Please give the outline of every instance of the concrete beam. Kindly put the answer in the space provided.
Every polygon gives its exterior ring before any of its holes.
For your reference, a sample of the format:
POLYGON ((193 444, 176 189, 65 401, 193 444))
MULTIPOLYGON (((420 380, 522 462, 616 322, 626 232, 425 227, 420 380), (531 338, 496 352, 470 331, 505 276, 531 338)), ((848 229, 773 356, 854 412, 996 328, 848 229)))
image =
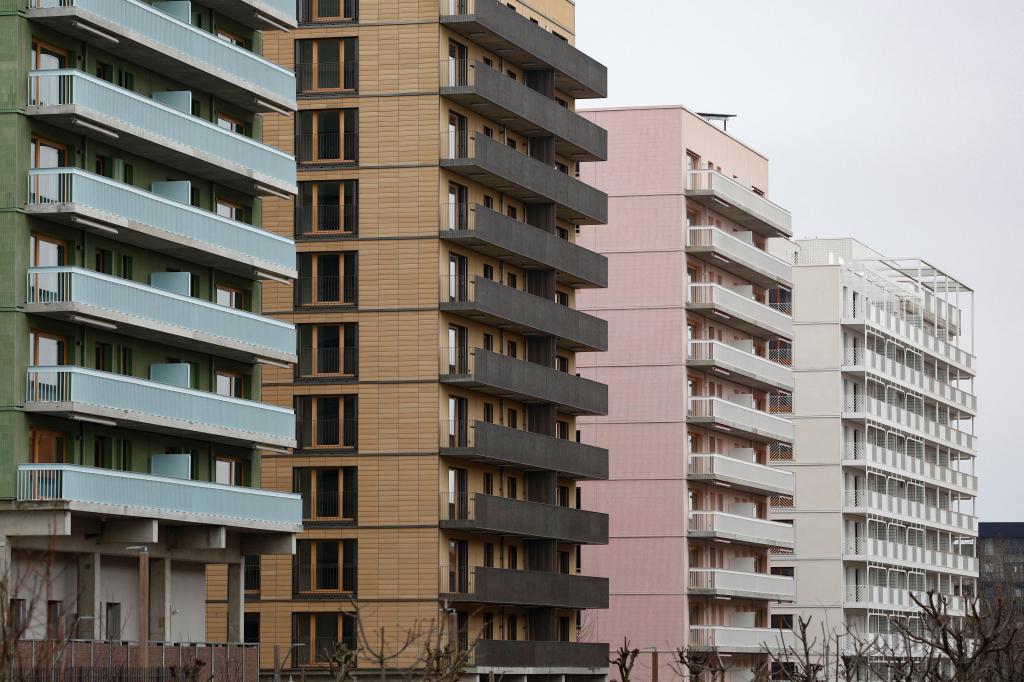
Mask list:
POLYGON ((97 553, 85 553, 78 557, 77 577, 78 591, 78 620, 76 636, 80 639, 93 640, 101 640, 101 617, 102 601, 101 578, 101 556, 97 553))
POLYGON ((243 556, 254 555, 295 555, 295 536, 291 534, 242 534, 240 540, 240 552, 243 556))
POLYGON ((224 526, 183 526, 176 529, 176 547, 183 549, 225 549, 227 545, 227 532, 224 526))
POLYGON ((28 511, 29 510, 5 511, 0 516, 0 534, 7 536, 46 536, 66 536, 71 534, 71 515, 70 511, 50 510, 28 511))
POLYGON ((159 523, 153 519, 125 519, 127 520, 106 521, 103 525, 100 537, 100 543, 142 543, 149 544, 159 542, 159 523))

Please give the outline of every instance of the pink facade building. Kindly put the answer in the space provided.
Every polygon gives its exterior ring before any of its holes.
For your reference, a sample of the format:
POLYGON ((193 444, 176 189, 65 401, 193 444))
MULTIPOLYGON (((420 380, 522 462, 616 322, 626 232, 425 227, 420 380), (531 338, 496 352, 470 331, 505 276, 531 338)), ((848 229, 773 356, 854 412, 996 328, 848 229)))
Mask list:
POLYGON ((609 194, 609 225, 598 230, 582 226, 579 244, 608 256, 609 287, 578 292, 578 307, 609 321, 609 352, 578 356, 580 375, 609 384, 610 406, 608 417, 581 418, 582 441, 610 449, 609 480, 580 484, 587 507, 610 514, 610 544, 583 550, 584 572, 610 578, 610 609, 585 614, 583 635, 618 646, 625 638, 642 651, 633 679, 650 680, 653 652, 657 650, 661 679, 671 679, 673 653, 678 646, 722 658, 732 680, 752 679, 764 643, 773 646, 789 635, 770 619, 769 604, 794 598, 793 574, 769 568, 770 555, 792 551, 793 525, 768 520, 769 507, 792 504, 793 474, 768 466, 771 459, 784 459, 792 446, 790 346, 792 335, 790 214, 767 199, 769 161, 762 155, 682 106, 589 110, 582 114, 609 131, 609 162, 581 164, 581 179, 609 194))

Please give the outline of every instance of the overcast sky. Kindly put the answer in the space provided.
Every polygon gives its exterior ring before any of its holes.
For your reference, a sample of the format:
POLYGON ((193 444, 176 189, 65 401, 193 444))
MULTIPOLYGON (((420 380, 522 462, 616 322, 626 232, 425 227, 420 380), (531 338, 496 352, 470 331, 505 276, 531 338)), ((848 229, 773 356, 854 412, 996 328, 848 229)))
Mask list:
POLYGON ((792 211, 795 237, 856 237, 889 256, 923 256, 975 288, 977 313, 975 343, 981 371, 975 385, 981 415, 975 427, 980 438, 978 511, 984 521, 1024 521, 1024 409, 1021 357, 1024 353, 1024 289, 1017 280, 1024 274, 1024 217, 1024 4, 1010 0, 857 0, 577 0, 577 46, 608 66, 610 98, 580 105, 684 104, 693 110, 735 113, 728 131, 770 157, 770 198, 792 211))

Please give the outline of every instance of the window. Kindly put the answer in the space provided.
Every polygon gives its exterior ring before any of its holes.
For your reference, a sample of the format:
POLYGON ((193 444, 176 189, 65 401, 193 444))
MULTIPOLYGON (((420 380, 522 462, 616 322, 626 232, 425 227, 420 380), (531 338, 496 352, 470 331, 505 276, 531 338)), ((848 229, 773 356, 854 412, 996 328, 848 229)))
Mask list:
POLYGON ((322 91, 356 91, 358 82, 358 38, 330 38, 296 41, 296 60, 295 64, 297 93, 308 93, 322 91))
POLYGON ((770 621, 770 627, 773 629, 778 629, 793 630, 794 618, 792 614, 771 614, 770 621))
POLYGON ((260 612, 246 612, 244 615, 244 621, 243 628, 244 632, 243 639, 244 643, 251 644, 260 644, 260 612))
POLYGON ((245 306, 244 302, 245 298, 243 291, 234 287, 218 283, 215 287, 215 302, 219 305, 237 309, 244 310, 245 306))
POLYGON ((323 254, 298 254, 298 267, 299 281, 295 289, 298 305, 355 305, 357 293, 357 251, 346 251, 341 253, 323 254))
POLYGON ((561 239, 568 241, 569 237, 569 232, 567 229, 558 227, 556 230, 557 236, 561 239))
POLYGON ((46 267, 66 265, 67 245, 64 241, 46 235, 32 234, 30 238, 30 267, 46 267))
POLYGON ((561 372, 565 373, 569 373, 569 361, 568 357, 562 356, 556 356, 556 369, 561 372))
POLYGON ((120 259, 120 274, 121 278, 129 280, 133 279, 133 258, 130 256, 122 255, 120 259))
POLYGON ((516 614, 509 614, 507 617, 506 639, 510 641, 515 641, 518 637, 518 620, 516 614))
POLYGON ((571 556, 569 551, 558 551, 558 572, 566 575, 570 573, 571 565, 571 556))
POLYGON ((517 288, 518 283, 516 274, 512 273, 507 273, 507 284, 509 287, 514 289, 517 288))
POLYGON ((118 85, 127 90, 134 90, 134 75, 132 72, 124 71, 123 69, 118 71, 118 85))
POLYGON ((134 466, 132 448, 132 442, 129 440, 121 440, 121 470, 126 471, 134 471, 134 466))
POLYGON ((294 592, 298 594, 319 593, 354 593, 356 589, 357 563, 357 541, 353 539, 332 540, 297 540, 294 564, 294 592))
POLYGON ((104 625, 105 639, 112 641, 120 641, 122 636, 121 613, 121 603, 107 602, 105 608, 105 614, 104 625))
POLYGON ((33 428, 29 429, 29 460, 33 463, 64 463, 66 454, 67 438, 65 432, 33 428))
POLYGON ((569 501, 570 495, 568 486, 560 485, 556 487, 557 499, 557 506, 569 507, 569 501))
POLYGON ((342 180, 336 181, 299 183, 299 191, 296 201, 295 230, 296 236, 335 235, 343 234, 354 235, 358 230, 358 180, 342 180))
POLYGON ((494 543, 485 543, 484 548, 484 566, 489 568, 494 566, 494 543))
POLYGON ((559 641, 566 642, 570 641, 571 618, 562 616, 558 620, 558 637, 559 641))
POLYGON ((518 547, 514 546, 509 546, 507 551, 508 559, 508 568, 512 570, 518 570, 518 547))
POLYGON ((484 126, 483 130, 483 134, 487 137, 493 139, 494 135, 493 134, 493 129, 489 127, 485 126, 484 126))
POLYGON ((66 50, 46 43, 37 39, 33 38, 31 45, 31 68, 37 70, 61 69, 67 67, 68 59, 68 54, 66 50))
POLYGON ((108 372, 113 371, 113 348, 111 344, 105 343, 96 343, 94 346, 94 369, 108 372))
POLYGON ((509 408, 507 412, 507 426, 514 429, 518 428, 517 419, 518 415, 516 409, 509 408))
POLYGON ((485 208, 493 210, 494 201, 492 196, 485 195, 483 199, 483 204, 485 208))
POLYGON ((303 504, 303 519, 311 521, 323 520, 340 521, 355 521, 357 517, 357 466, 326 468, 299 468, 293 470, 293 490, 302 496, 303 504))
POLYGON ((28 626, 28 615, 27 611, 26 600, 22 599, 11 599, 9 606, 10 631, 12 638, 24 638, 26 629, 28 626))
POLYGON ((245 222, 245 210, 243 206, 223 199, 218 198, 216 204, 216 211, 217 215, 233 220, 241 222, 245 222))
POLYGON ((339 642, 351 650, 356 649, 356 622, 353 614, 343 612, 339 614, 336 610, 331 612, 309 613, 292 613, 292 642, 299 645, 294 648, 292 655, 295 666, 304 666, 312 661, 323 663, 328 662, 329 653, 333 651, 339 642))
POLYGON ((493 404, 489 403, 484 403, 483 408, 483 421, 489 423, 494 423, 493 404))
POLYGON ((481 639, 488 640, 494 640, 494 615, 488 612, 483 614, 483 623, 481 633, 481 639))
POLYGON ((556 437, 563 440, 569 440, 569 423, 565 421, 559 420, 556 423, 556 437))
POLYGON ((771 574, 775 575, 791 577, 795 577, 795 567, 777 566, 772 566, 770 570, 771 574))
POLYGON ((510 476, 507 480, 507 497, 511 499, 517 499, 517 479, 510 476))
POLYGON ((224 41, 242 48, 246 48, 246 41, 241 37, 218 27, 217 33, 217 37, 224 41))
POLYGON ((217 126, 221 128, 241 135, 245 135, 245 123, 242 121, 226 114, 218 113, 217 116, 217 126))
POLYGON ((564 306, 569 307, 569 296, 567 292, 556 291, 555 298, 556 302, 564 306))
POLYGON ((483 490, 484 494, 489 495, 493 495, 493 475, 490 473, 483 473, 483 490))
POLYGON ((329 396, 298 396, 295 401, 295 408, 298 431, 297 437, 300 448, 348 448, 355 447, 357 443, 357 396, 349 394, 329 396))
POLYGON ((507 341, 507 355, 512 358, 517 358, 517 343, 513 341, 507 341))
POLYGON ((121 347, 119 353, 119 373, 126 376, 131 376, 133 373, 133 355, 132 348, 126 347, 121 347))
POLYGON ((30 347, 29 366, 56 366, 66 364, 66 355, 67 343, 64 337, 32 329, 30 333, 30 347))
POLYGON ((358 159, 358 110, 354 108, 349 109, 318 111, 301 111, 296 114, 296 138, 295 151, 298 163, 355 163, 358 159))
MULTIPOLYGON (((517 219, 517 208, 514 206, 507 206, 506 209, 507 216, 513 219, 517 219)), ((514 146, 513 144, 509 146, 514 146)))
POLYGON ((299 0, 298 11, 298 21, 303 22, 325 22, 358 21, 358 0, 299 0))
POLYGON ((243 398, 244 377, 239 374, 222 370, 217 370, 215 377, 215 392, 219 395, 238 398, 243 398))
POLYGON ((246 469, 245 462, 239 459, 219 456, 215 460, 215 482, 219 484, 241 486, 245 485, 245 475, 246 469))
POLYGON ((483 264, 483 274, 484 278, 488 279, 493 281, 494 277, 494 273, 493 266, 489 264, 483 264))
POLYGON ((358 323, 344 323, 342 324, 308 325, 298 325, 297 330, 299 361, 296 366, 297 377, 354 377, 357 373, 358 351, 358 323))
POLYGON ((259 593, 261 586, 261 564, 259 555, 247 555, 243 557, 243 574, 244 590, 248 593, 259 593))
POLYGON ((96 271, 105 274, 113 274, 113 255, 110 250, 96 249, 95 254, 94 263, 96 271))
POLYGON ((493 334, 485 333, 483 335, 483 348, 484 350, 493 352, 494 340, 493 334))
POLYGON ((30 160, 31 168, 35 169, 44 168, 56 168, 66 166, 67 150, 65 145, 36 136, 32 136, 30 144, 31 148, 30 160))
POLYGON ((112 177, 112 165, 111 160, 109 157, 97 155, 95 159, 94 170, 95 174, 104 177, 112 177))

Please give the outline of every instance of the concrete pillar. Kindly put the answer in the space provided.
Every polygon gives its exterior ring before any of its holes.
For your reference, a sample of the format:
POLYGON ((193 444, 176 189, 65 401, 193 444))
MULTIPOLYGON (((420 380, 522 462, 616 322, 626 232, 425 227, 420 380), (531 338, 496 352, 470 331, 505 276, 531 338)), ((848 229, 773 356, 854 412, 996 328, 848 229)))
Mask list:
POLYGON ((227 642, 232 643, 241 643, 243 639, 244 599, 243 570, 243 563, 228 563, 227 570, 227 642))
POLYGON ((172 641, 171 592, 171 560, 167 558, 155 558, 150 560, 149 573, 149 632, 150 640, 155 641, 168 642, 172 641))
POLYGON ((76 637, 80 639, 93 640, 103 639, 103 626, 101 608, 101 555, 97 553, 79 554, 77 572, 78 603, 77 608, 78 616, 76 637))
POLYGON ((138 627, 138 635, 137 664, 141 666, 148 666, 149 643, 150 639, 149 634, 149 555, 147 551, 142 551, 139 555, 138 579, 139 583, 138 605, 136 610, 138 627))

